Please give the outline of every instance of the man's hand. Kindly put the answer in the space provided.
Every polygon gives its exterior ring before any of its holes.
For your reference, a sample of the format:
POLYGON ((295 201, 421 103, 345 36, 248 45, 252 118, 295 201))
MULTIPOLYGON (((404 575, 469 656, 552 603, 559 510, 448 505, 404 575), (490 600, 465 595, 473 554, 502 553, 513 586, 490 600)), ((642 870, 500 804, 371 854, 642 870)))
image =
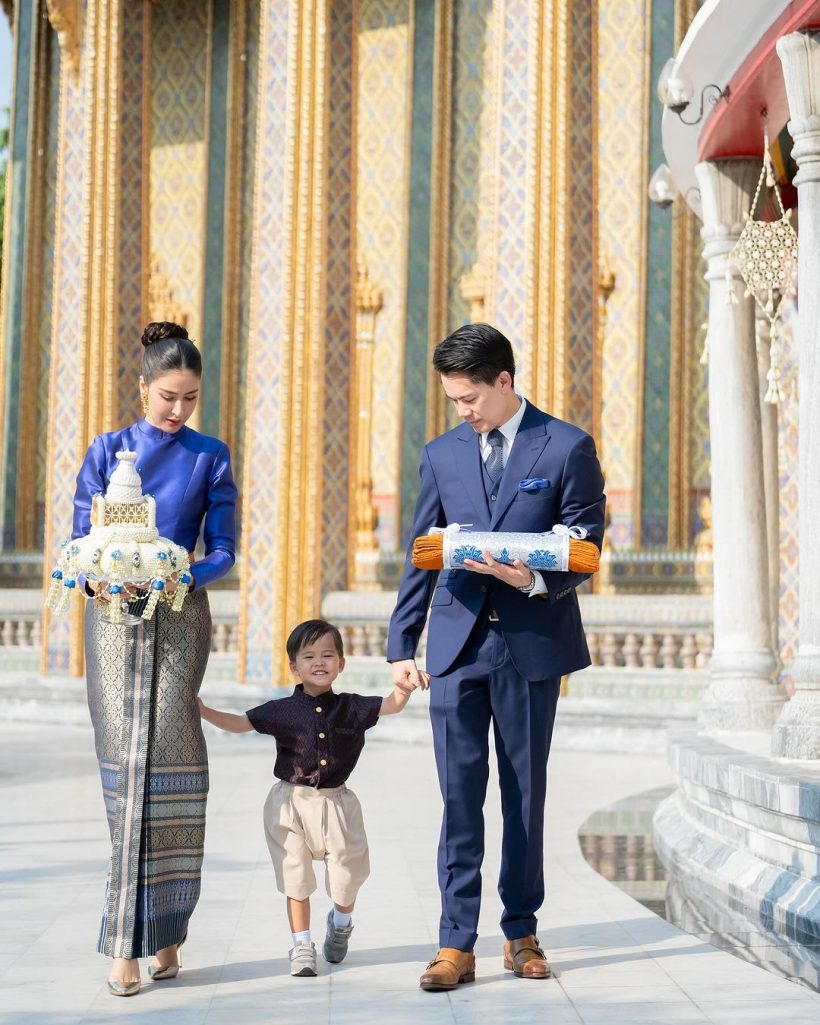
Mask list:
POLYGON ((406 659, 391 663, 391 672, 392 680, 395 686, 407 693, 417 688, 424 690, 429 688, 430 675, 418 669, 414 659, 406 659))
POLYGON ((483 550, 482 555, 487 565, 468 559, 464 559, 464 567, 470 571, 493 576, 515 588, 527 586, 531 582, 533 575, 531 569, 520 560, 515 560, 511 565, 499 562, 492 558, 488 551, 483 550))

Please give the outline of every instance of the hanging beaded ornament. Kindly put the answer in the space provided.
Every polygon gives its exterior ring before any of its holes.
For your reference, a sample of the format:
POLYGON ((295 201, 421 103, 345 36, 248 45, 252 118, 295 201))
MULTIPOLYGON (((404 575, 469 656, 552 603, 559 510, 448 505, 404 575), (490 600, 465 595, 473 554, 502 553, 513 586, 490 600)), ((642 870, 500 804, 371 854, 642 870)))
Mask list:
MULTIPOLYGON (((769 149, 768 133, 764 125, 764 147, 763 164, 754 197, 743 229, 730 257, 746 284, 746 296, 752 296, 765 315, 769 324, 769 365, 765 401, 776 405, 782 397, 780 382, 779 322, 784 300, 789 293, 796 294, 794 283, 797 265, 798 238, 790 222, 791 210, 785 211, 779 191, 776 185, 769 149), (772 190, 781 216, 773 221, 755 220, 754 215, 764 185, 772 190)), ((738 301, 731 286, 727 294, 727 302, 738 301)))
POLYGON ((54 571, 45 604, 58 614, 64 611, 81 575, 100 583, 95 597, 103 606, 112 623, 122 622, 123 603, 138 597, 146 599, 141 618, 149 620, 162 599, 176 612, 180 611, 186 594, 192 582, 188 554, 184 548, 159 535, 156 525, 156 506, 153 496, 143 496, 141 480, 135 466, 136 452, 122 451, 115 454, 119 463, 112 474, 106 494, 93 496, 91 512, 91 528, 87 536, 64 542, 58 564, 54 571), (177 582, 176 591, 171 596, 166 587, 168 581, 177 582))

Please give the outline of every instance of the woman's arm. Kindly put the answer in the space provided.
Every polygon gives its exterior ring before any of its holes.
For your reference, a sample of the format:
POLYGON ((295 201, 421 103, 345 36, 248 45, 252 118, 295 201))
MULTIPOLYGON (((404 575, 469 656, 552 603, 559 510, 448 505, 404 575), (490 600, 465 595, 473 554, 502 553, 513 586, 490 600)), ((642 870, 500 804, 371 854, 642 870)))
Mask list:
POLYGON ((254 729, 245 713, 240 714, 221 711, 213 709, 205 705, 201 698, 196 698, 202 719, 207 721, 225 731, 235 733, 247 732, 254 729))
POLYGON ((191 569, 195 588, 204 587, 228 573, 235 563, 235 509, 238 492, 232 474, 229 448, 224 443, 216 458, 209 484, 203 534, 206 556, 192 564, 191 569))

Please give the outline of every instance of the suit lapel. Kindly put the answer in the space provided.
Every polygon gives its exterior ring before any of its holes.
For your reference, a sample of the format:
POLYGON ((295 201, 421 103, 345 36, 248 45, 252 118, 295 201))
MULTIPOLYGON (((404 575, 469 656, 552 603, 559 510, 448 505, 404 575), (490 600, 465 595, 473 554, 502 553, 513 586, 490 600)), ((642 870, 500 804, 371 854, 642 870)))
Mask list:
POLYGON ((487 499, 482 476, 479 438, 475 431, 464 422, 456 431, 456 441, 452 448, 456 476, 461 479, 466 492, 475 508, 476 514, 474 524, 475 528, 487 529, 489 516, 487 499))
POLYGON ((549 441, 550 437, 547 427, 548 417, 542 412, 528 402, 520 425, 515 437, 501 480, 497 499, 494 505, 490 529, 494 530, 518 493, 518 482, 528 476, 549 441))

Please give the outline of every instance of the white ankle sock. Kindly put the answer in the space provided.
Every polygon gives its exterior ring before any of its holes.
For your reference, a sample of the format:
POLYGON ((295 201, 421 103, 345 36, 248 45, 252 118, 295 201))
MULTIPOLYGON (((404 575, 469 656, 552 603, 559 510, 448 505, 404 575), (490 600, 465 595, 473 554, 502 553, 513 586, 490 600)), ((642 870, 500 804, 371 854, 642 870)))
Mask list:
POLYGON ((336 928, 346 928, 351 923, 351 913, 344 913, 335 908, 333 910, 333 923, 336 928))
POLYGON ((311 933, 309 929, 304 931, 292 933, 294 946, 303 945, 309 945, 311 942, 311 933))

